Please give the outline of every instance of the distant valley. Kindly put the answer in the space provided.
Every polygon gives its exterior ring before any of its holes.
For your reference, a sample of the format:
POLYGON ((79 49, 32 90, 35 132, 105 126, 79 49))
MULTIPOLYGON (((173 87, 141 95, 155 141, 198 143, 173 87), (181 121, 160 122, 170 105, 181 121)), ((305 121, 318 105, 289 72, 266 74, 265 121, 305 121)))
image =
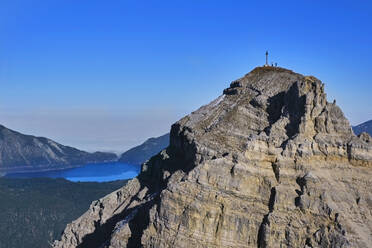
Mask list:
MULTIPOLYGON (((116 155, 109 153, 89 153, 70 147, 59 144, 49 139, 22 134, 4 127, 0 125, 0 174, 4 174, 4 170, 8 172, 15 172, 19 170, 38 171, 48 170, 49 172, 31 173, 36 175, 41 174, 45 175, 50 174, 52 178, 21 178, 14 177, 0 178, 0 198, 2 202, 0 209, 0 248, 15 247, 23 248, 32 247, 50 247, 50 242, 59 238, 61 233, 67 224, 81 215, 88 209, 92 201, 100 198, 126 184, 126 180, 99 183, 95 182, 73 182, 60 178, 55 179, 56 175, 63 175, 63 168, 72 167, 76 164, 82 164, 96 162, 117 161, 116 155), (61 170, 51 171, 57 168, 61 170)), ((142 144, 123 153, 119 162, 127 164, 139 169, 139 165, 169 145, 169 133, 156 138, 150 138, 142 144)), ((116 162, 110 163, 91 165, 93 169, 89 174, 104 176, 108 170, 114 174, 122 174, 120 166, 115 166, 116 162)), ((84 167, 67 170, 71 177, 84 167)), ((29 173, 20 173, 25 175, 29 173)))
POLYGON ((5 173, 32 172, 56 170, 78 167, 86 164, 112 162, 117 161, 128 164, 139 165, 158 153, 169 145, 169 133, 158 137, 150 138, 140 145, 132 148, 125 152, 118 158, 116 154, 107 152, 97 152, 91 153, 60 144, 48 138, 22 134, 22 133, 12 130, 4 126, 0 125, 0 175, 5 173))
POLYGON ((37 137, 30 135, 26 135, 12 130, 0 125, 0 173, 9 172, 36 171, 61 169, 79 166, 90 163, 99 163, 113 161, 117 160, 117 156, 112 153, 99 152, 91 153, 85 152, 72 147, 62 145, 50 139, 42 137, 37 137))
POLYGON ((0 208, 0 248, 7 248, 11 247, 24 248, 32 247, 43 248, 50 247, 50 242, 59 237, 66 225, 68 223, 75 219, 85 212, 93 201, 125 185, 126 181, 118 181, 102 183, 75 183, 62 179, 32 178, 34 179, 18 179, 0 178, 0 197, 1 201, 0 208))

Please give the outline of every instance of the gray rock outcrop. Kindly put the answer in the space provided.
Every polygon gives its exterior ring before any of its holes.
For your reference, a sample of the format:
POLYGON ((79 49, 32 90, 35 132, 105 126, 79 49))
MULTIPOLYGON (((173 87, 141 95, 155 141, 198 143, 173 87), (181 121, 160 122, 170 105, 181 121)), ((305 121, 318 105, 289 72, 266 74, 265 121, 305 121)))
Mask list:
POLYGON ((370 247, 372 242, 372 139, 366 132, 356 137, 338 105, 327 102, 322 82, 311 76, 304 76, 282 68, 272 67, 259 67, 232 83, 223 95, 177 122, 171 128, 169 147, 142 165, 142 173, 124 187, 94 202, 86 213, 67 226, 60 240, 54 243, 54 247, 258 247, 370 247))

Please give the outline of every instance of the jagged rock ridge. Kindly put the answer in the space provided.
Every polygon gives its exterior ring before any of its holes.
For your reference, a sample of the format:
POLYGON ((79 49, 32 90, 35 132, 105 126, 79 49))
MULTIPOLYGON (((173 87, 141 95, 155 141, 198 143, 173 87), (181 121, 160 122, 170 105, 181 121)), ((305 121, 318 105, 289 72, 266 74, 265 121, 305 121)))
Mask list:
POLYGON ((85 152, 72 147, 62 145, 50 139, 42 137, 37 137, 30 135, 25 135, 0 125, 0 172, 11 172, 34 171, 57 169, 61 169, 76 166, 80 166, 89 163, 93 163, 113 161, 117 159, 117 155, 110 153, 99 152, 91 153, 85 152))
POLYGON ((60 241, 54 242, 54 247, 278 247, 368 247, 372 242, 372 195, 370 191, 372 184, 372 138, 365 133, 355 137, 347 120, 338 106, 327 102, 323 83, 314 77, 301 75, 282 68, 272 67, 259 67, 232 83, 223 95, 177 122, 171 127, 170 146, 144 164, 140 175, 129 182, 126 186, 91 204, 90 209, 81 217, 67 226, 60 241))

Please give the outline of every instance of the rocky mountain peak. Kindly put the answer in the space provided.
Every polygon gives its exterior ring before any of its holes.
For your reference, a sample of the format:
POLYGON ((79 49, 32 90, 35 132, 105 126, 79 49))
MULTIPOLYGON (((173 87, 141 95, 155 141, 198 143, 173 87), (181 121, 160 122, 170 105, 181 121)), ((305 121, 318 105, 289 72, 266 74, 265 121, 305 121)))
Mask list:
MULTIPOLYGON (((232 82, 229 88, 224 90, 224 94, 211 103, 188 115, 173 126, 176 130, 179 125, 192 130, 193 139, 204 145, 214 149, 214 153, 220 153, 223 147, 241 152, 245 151, 249 145, 257 140, 265 141, 277 149, 281 150, 281 154, 294 156, 298 152, 314 143, 326 140, 335 143, 340 142, 346 144, 353 135, 349 123, 338 106, 327 102, 323 83, 319 80, 312 76, 303 76, 286 69, 275 67, 258 67, 243 77, 232 82), (301 149, 294 147, 294 143, 301 144, 301 149)), ((181 132, 173 129, 173 133, 181 132)), ((172 137, 179 137, 175 133, 172 137)))
POLYGON ((372 145, 368 133, 356 137, 351 130, 350 124, 336 104, 327 102, 323 83, 314 77, 298 74, 284 68, 272 67, 258 67, 240 79, 233 81, 221 96, 172 125, 170 136, 170 146, 142 165, 142 173, 121 189, 95 202, 85 214, 66 228, 61 240, 55 242, 55 247, 262 247, 367 247, 372 241, 372 196, 368 189, 371 185, 372 145))

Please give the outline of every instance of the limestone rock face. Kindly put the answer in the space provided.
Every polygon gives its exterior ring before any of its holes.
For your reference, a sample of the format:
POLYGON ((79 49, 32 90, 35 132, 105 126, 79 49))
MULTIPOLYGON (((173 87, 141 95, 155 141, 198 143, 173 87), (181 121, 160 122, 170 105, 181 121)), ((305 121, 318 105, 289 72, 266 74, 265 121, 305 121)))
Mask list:
POLYGON ((272 67, 259 67, 232 83, 222 96, 180 120, 172 126, 169 147, 142 165, 142 173, 121 189, 95 202, 85 214, 67 226, 60 241, 54 242, 54 247, 237 247, 372 247, 372 139, 366 132, 356 137, 338 105, 327 102, 323 84, 317 78, 304 76, 282 68, 272 67))

